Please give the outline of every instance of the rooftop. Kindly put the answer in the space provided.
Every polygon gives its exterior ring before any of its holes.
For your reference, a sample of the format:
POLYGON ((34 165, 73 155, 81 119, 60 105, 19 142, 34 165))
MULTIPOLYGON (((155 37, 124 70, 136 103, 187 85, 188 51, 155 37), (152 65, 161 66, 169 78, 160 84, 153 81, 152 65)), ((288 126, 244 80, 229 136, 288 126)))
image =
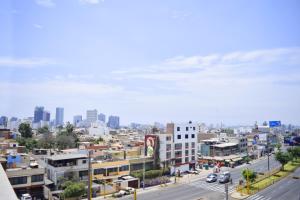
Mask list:
POLYGON ((224 143, 212 145, 212 146, 222 148, 227 147, 239 145, 236 143, 227 142, 229 143, 224 143))
POLYGON ((68 154, 59 154, 47 157, 47 159, 52 160, 59 160, 74 159, 87 158, 87 155, 83 154, 76 154, 70 153, 68 154))

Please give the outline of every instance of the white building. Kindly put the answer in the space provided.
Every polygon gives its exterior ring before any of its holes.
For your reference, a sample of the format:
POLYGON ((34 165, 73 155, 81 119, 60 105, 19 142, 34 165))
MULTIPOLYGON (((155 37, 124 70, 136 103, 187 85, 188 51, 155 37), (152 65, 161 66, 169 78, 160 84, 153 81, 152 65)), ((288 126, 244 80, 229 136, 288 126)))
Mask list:
POLYGON ((102 137, 102 138, 109 135, 109 130, 103 122, 98 122, 100 121, 92 123, 91 122, 91 126, 88 130, 90 136, 93 136, 102 137))
POLYGON ((186 171, 192 168, 196 168, 197 154, 197 145, 198 127, 197 123, 192 123, 191 121, 187 123, 167 123, 166 134, 160 134, 160 156, 161 164, 167 163, 171 163, 171 173, 172 173, 178 170, 182 171, 186 171))

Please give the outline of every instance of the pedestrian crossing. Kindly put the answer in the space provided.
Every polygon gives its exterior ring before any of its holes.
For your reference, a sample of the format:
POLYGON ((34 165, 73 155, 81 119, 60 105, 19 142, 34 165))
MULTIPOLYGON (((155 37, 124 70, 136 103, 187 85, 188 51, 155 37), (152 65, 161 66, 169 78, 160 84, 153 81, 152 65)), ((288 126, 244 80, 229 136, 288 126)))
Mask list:
POLYGON ((269 197, 265 197, 261 195, 257 194, 255 194, 253 195, 248 197, 247 200, 271 200, 271 198, 269 197))
MULTIPOLYGON (((188 184, 195 187, 196 187, 205 189, 218 192, 223 193, 225 193, 225 184, 220 184, 217 182, 212 183, 208 183, 205 181, 198 181, 188 184)), ((231 185, 230 183, 228 186, 228 192, 229 194, 235 191, 236 185, 236 184, 231 185)))

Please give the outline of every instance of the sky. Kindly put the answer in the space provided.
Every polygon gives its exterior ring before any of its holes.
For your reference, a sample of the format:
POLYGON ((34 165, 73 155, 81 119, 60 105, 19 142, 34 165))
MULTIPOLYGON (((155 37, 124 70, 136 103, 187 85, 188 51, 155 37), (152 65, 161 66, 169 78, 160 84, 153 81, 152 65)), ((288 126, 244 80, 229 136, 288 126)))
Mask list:
POLYGON ((55 107, 65 107, 65 121, 72 121, 73 116, 80 114, 85 117, 86 110, 95 109, 107 115, 118 115, 123 125, 133 122, 144 123, 163 122, 184 122, 189 120, 208 123, 221 123, 229 125, 246 124, 252 125, 256 121, 280 120, 284 123, 300 124, 300 0, 251 0, 246 1, 230 0, 226 1, 208 0, 163 0, 2 0, 0 6, 0 115, 23 117, 33 116, 34 106, 43 106, 51 112, 51 118, 55 117, 55 107))

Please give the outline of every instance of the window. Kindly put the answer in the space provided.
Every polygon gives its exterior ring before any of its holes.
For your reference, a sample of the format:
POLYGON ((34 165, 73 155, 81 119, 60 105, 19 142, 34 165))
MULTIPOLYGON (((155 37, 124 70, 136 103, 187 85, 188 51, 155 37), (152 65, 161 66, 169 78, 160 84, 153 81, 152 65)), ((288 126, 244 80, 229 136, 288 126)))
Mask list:
POLYGON ((175 146, 175 150, 182 149, 182 144, 180 143, 176 143, 175 146))
POLYGON ((185 147, 186 149, 189 148, 189 143, 185 143, 185 147))
POLYGON ((87 160, 82 160, 82 163, 85 164, 87 163, 87 160))
POLYGON ((23 176, 25 177, 17 177, 9 178, 9 180, 11 184, 11 185, 26 184, 27 182, 27 176, 23 176))
POLYGON ((167 152, 166 155, 166 159, 170 159, 171 157, 171 152, 167 152))
POLYGON ((192 134, 191 137, 194 138, 195 138, 195 134, 192 134))
POLYGON ((110 173, 113 173, 118 172, 118 168, 116 167, 112 167, 114 168, 109 168, 107 169, 108 175, 109 177, 110 173))
POLYGON ((105 169, 101 168, 99 169, 94 169, 94 175, 102 174, 105 175, 106 171, 105 169))
POLYGON ((166 141, 171 141, 171 136, 167 136, 166 139, 166 141))
POLYGON ((186 157, 189 153, 189 150, 185 150, 185 155, 186 157))
POLYGON ((195 156, 192 156, 191 159, 193 161, 195 161, 195 156))
POLYGON ((186 157, 185 159, 185 163, 189 162, 189 157, 186 157))
POLYGON ((79 171, 79 177, 88 176, 88 170, 83 170, 85 171, 79 171))
POLYGON ((192 148, 195 148, 195 142, 192 142, 192 148))
POLYGON ((177 139, 181 139, 181 135, 177 135, 177 139))
POLYGON ((167 144, 166 147, 166 151, 170 151, 171 149, 171 144, 167 144))
POLYGON ((195 154, 195 150, 193 149, 192 148, 191 154, 194 155, 195 154))
POLYGON ((32 175, 31 178, 31 182, 42 182, 44 179, 44 175, 42 174, 38 175, 32 175))
POLYGON ((194 126, 193 128, 194 132, 196 129, 194 126))
POLYGON ((129 165, 124 165, 119 167, 119 171, 129 171, 129 165))
POLYGON ((190 128, 186 127, 186 131, 190 130, 188 129, 190 128))
POLYGON ((182 157, 182 152, 180 151, 176 151, 175 154, 175 158, 182 157))
POLYGON ((185 139, 188 139, 188 134, 185 134, 185 139))
POLYGON ((180 127, 177 127, 177 131, 180 131, 180 127))

